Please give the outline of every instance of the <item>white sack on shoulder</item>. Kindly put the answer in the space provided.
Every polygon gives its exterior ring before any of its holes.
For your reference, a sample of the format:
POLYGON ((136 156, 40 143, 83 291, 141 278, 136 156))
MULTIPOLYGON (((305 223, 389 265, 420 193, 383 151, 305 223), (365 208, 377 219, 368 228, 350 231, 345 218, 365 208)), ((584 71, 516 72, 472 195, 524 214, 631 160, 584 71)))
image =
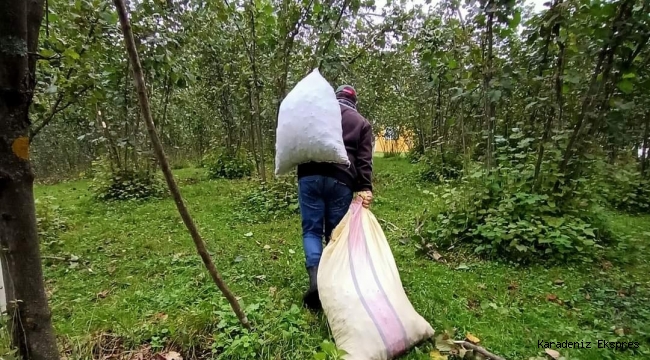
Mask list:
POLYGON ((333 232, 332 239, 323 252, 320 262, 317 278, 319 296, 337 347, 347 352, 345 360, 388 360, 400 355, 416 344, 433 336, 435 331, 426 320, 415 311, 404 291, 391 249, 376 218, 369 210, 362 207, 361 199, 357 198, 352 204, 349 211, 333 232))
POLYGON ((310 162, 325 162, 349 165, 349 161, 343 141, 340 106, 338 102, 333 88, 322 76, 318 69, 314 69, 309 75, 304 78, 293 88, 281 103, 278 116, 278 123, 276 131, 276 142, 275 175, 282 175, 286 174, 299 164, 310 162))

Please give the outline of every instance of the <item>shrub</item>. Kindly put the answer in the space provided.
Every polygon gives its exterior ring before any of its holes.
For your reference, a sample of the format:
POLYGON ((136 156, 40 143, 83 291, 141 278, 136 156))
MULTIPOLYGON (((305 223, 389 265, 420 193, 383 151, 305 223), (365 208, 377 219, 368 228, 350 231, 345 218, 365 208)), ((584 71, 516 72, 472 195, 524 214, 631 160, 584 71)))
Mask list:
POLYGON ((429 152, 422 156, 420 161, 422 164, 420 175, 421 179, 425 181, 436 182, 441 182, 445 180, 453 180, 458 179, 462 176, 463 170, 463 158, 459 153, 452 151, 445 150, 444 152, 429 152))
POLYGON ((215 156, 210 156, 205 160, 208 166, 208 176, 212 179, 239 179, 251 176, 253 169, 253 165, 247 157, 241 154, 235 155, 229 155, 226 153, 221 153, 215 156))
POLYGON ((594 189, 596 193, 602 193, 605 201, 615 209, 631 213, 650 213, 650 180, 644 179, 636 169, 634 163, 627 166, 608 166, 605 172, 609 178, 600 183, 595 184, 600 190, 594 189))
POLYGON ((420 162, 420 161, 424 154, 424 148, 420 145, 416 145, 411 148, 407 154, 406 157, 410 163, 414 164, 420 162))
POLYGON ((140 200, 154 198, 162 198, 167 192, 165 185, 161 178, 152 171, 146 170, 121 169, 115 170, 111 169, 107 161, 101 160, 94 163, 95 167, 94 176, 90 189, 98 200, 106 201, 115 200, 140 200))
MULTIPOLYGON (((517 145, 511 146, 508 140, 498 138, 496 156, 499 165, 490 171, 479 169, 462 182, 461 186, 445 188, 442 195, 447 209, 434 216, 427 229, 427 240, 443 247, 464 244, 471 246, 474 252, 491 256, 497 255, 523 262, 539 259, 553 258, 564 259, 579 254, 590 255, 600 242, 610 237, 593 201, 588 193, 577 187, 570 198, 552 190, 557 176, 547 174, 535 191, 534 167, 536 156, 530 146, 532 139, 522 139, 519 134, 512 134, 517 145)), ((547 161, 545 171, 553 173, 556 161, 547 161)), ((551 158, 560 154, 549 151, 551 158)))
POLYGON ((243 202, 248 213, 256 215, 258 219, 268 219, 284 217, 299 213, 298 197, 297 192, 297 183, 295 177, 287 176, 260 185, 244 194, 243 202))

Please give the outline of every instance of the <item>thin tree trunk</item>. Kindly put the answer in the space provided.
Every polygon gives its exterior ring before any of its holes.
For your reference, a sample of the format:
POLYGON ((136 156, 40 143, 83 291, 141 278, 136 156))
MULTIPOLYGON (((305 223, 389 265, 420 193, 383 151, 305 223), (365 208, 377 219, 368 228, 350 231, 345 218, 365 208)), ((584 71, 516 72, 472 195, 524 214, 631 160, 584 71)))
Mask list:
POLYGON ((205 242, 199 233, 186 207, 174 178, 154 125, 149 104, 143 73, 125 6, 122 0, 114 0, 123 32, 126 46, 132 66, 135 83, 141 108, 150 137, 154 147, 155 153, 160 165, 179 212, 195 244, 197 250, 216 285, 227 299, 242 325, 248 329, 252 327, 240 306, 235 296, 230 290, 222 278, 211 258, 207 250, 205 242))
MULTIPOLYGON (((590 121, 594 116, 587 113, 591 113, 593 100, 600 91, 602 84, 607 82, 612 66, 613 54, 619 44, 622 40, 618 33, 623 19, 628 15, 634 0, 627 0, 621 4, 618 14, 613 22, 613 26, 609 39, 605 44, 599 54, 596 68, 592 76, 588 90, 583 100, 580 113, 572 134, 565 150, 563 159, 560 168, 560 172, 566 176, 570 159, 573 157, 574 149, 577 143, 584 124, 584 120, 589 116, 590 121), (601 73, 602 68, 602 80, 598 81, 598 78, 601 73), (603 68, 606 56, 609 59, 603 68)), ((554 187, 555 192, 559 187, 559 180, 554 187)))
POLYGON ((643 138, 642 156, 641 161, 641 173, 644 178, 647 177, 647 171, 649 155, 650 150, 648 148, 650 145, 650 132, 649 134, 650 128, 650 114, 646 114, 645 122, 645 126, 643 138))
MULTIPOLYGON (((560 23, 558 22, 554 25, 553 32, 558 43, 559 49, 554 79, 555 96, 558 121, 557 122, 561 124, 563 115, 563 97, 562 93, 563 81, 562 79, 564 68, 565 45, 560 38, 560 23)), ((553 120, 555 114, 549 114, 546 121, 542 138, 539 145, 538 154, 535 166, 534 179, 534 190, 538 190, 541 182, 540 172, 545 150, 545 145, 549 140, 552 128, 553 120)), ((563 1, 559 0, 556 0, 554 6, 558 5, 563 1)))
POLYGON ((12 343, 23 359, 46 360, 59 358, 44 285, 36 223, 33 190, 34 175, 29 160, 29 110, 36 81, 35 77, 36 57, 29 55, 37 53, 39 29, 43 16, 44 1, 40 0, 24 1, 0 0, 0 41, 2 45, 0 61, 0 252, 7 305, 12 343))
POLYGON ((117 165, 117 169, 121 169, 121 164, 119 150, 116 145, 113 138, 110 133, 106 125, 102 120, 101 110, 96 106, 95 110, 96 114, 96 122, 98 130, 102 131, 106 139, 108 151, 111 159, 110 164, 111 170, 115 170, 114 165, 117 165))
POLYGON ((488 13, 487 28, 487 43, 486 66, 484 70, 485 108, 488 134, 487 135, 486 164, 488 170, 492 169, 493 161, 493 151, 494 129, 494 118, 495 114, 494 105, 489 95, 490 88, 490 84, 492 77, 492 66, 493 44, 493 21, 494 13, 492 8, 493 4, 492 0, 487 2, 486 8, 488 13))
POLYGON ((168 110, 168 105, 170 100, 172 89, 171 78, 168 72, 165 79, 164 102, 163 112, 161 120, 159 124, 160 134, 162 140, 163 145, 165 141, 164 130, 164 126, 166 122, 168 110))
POLYGON ((261 179, 261 181, 266 182, 266 172, 264 147, 260 109, 260 95, 259 78, 257 68, 257 53, 255 15, 255 2, 251 0, 249 7, 250 15, 252 41, 251 44, 251 63, 253 75, 253 84, 251 84, 253 117, 255 126, 254 130, 256 131, 257 143, 259 146, 259 154, 258 173, 261 179))

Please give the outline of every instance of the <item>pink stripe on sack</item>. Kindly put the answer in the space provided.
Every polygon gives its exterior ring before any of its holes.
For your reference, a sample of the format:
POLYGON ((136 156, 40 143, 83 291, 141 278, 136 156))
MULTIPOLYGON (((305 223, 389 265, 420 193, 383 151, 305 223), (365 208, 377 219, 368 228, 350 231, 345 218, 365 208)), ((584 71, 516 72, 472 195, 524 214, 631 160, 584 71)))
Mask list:
POLYGON ((361 216, 362 210, 360 201, 356 201, 350 206, 353 212, 350 227, 348 247, 352 279, 358 296, 380 335, 385 346, 388 359, 406 350, 407 340, 406 331, 379 280, 373 263, 369 253, 361 216))

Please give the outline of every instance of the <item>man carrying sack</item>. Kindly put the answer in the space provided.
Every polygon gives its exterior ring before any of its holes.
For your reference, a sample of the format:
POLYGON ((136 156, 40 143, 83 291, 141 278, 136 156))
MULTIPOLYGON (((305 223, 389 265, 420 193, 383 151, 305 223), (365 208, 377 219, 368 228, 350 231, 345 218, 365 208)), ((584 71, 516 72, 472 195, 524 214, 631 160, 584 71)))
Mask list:
POLYGON ((342 164, 310 162, 298 165, 298 195, 302 221, 303 243, 306 261, 306 267, 310 281, 309 288, 303 298, 304 305, 311 310, 317 311, 321 309, 317 285, 318 267, 323 249, 323 237, 328 243, 332 232, 347 212, 351 204, 354 191, 363 198, 363 205, 368 208, 372 200, 372 161, 373 135, 370 123, 356 111, 357 95, 355 89, 347 84, 336 89, 336 97, 340 105, 342 120, 343 141, 350 163, 349 167, 342 164))

